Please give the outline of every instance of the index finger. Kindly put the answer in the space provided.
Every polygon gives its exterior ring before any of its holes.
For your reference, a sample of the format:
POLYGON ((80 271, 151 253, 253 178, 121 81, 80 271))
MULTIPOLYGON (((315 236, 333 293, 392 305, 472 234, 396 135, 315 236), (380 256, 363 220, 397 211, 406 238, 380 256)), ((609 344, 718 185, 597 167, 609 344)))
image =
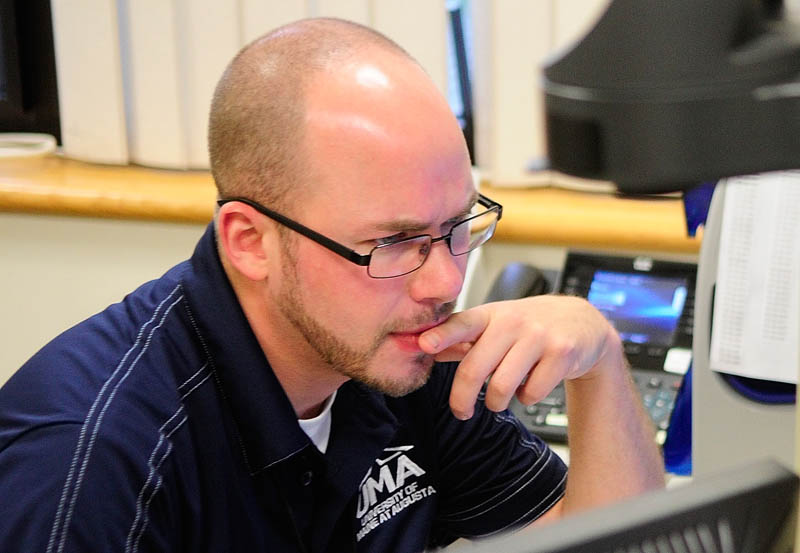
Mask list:
POLYGON ((454 314, 445 322, 422 333, 418 340, 419 347, 427 354, 436 354, 456 344, 474 342, 484 331, 488 323, 488 313, 478 307, 454 314))

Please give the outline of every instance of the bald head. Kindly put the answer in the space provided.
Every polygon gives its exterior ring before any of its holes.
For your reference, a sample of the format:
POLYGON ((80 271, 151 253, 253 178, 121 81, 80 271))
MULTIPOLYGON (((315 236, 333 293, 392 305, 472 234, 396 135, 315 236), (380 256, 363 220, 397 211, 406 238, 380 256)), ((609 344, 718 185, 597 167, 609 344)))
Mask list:
POLYGON ((306 104, 309 87, 319 75, 368 52, 378 52, 400 58, 406 63, 416 63, 403 49, 386 37, 364 26, 336 19, 311 19, 297 22, 277 29, 243 48, 228 66, 216 88, 211 105, 208 140, 211 168, 220 197, 246 196, 277 208, 286 206, 288 192, 305 181, 307 163, 303 156, 306 104))

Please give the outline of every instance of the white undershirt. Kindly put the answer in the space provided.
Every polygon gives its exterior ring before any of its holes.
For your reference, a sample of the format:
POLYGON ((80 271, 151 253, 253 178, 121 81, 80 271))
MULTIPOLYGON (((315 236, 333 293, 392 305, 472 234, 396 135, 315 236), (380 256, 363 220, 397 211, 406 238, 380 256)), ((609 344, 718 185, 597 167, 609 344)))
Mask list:
POLYGON ((332 405, 336 396, 336 391, 326 400, 321 412, 318 416, 308 419, 297 419, 301 428, 321 452, 325 454, 330 435, 332 417, 331 410, 332 405))

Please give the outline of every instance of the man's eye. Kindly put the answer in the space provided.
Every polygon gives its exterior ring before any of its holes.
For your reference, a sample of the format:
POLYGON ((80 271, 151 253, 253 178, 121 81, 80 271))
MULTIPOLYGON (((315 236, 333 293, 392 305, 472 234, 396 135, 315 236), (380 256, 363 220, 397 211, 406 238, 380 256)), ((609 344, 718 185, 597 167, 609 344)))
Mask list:
POLYGON ((374 239, 372 242, 377 246, 389 244, 394 243, 407 238, 407 234, 403 232, 404 233, 398 233, 390 236, 374 239))
POLYGON ((452 231, 453 227, 463 222, 466 219, 460 219, 453 221, 449 221, 444 224, 440 226, 440 231, 442 235, 447 235, 452 231))

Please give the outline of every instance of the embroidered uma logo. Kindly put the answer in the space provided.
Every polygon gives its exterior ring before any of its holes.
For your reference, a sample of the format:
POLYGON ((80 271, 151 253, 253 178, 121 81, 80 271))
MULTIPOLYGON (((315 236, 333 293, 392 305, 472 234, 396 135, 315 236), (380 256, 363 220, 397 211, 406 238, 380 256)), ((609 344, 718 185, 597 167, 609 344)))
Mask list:
POLYGON ((356 514, 361 526, 356 536, 358 542, 370 532, 412 504, 437 492, 431 485, 420 488, 417 479, 427 473, 407 455, 414 445, 384 448, 385 457, 375 459, 375 464, 367 473, 359 486, 358 503, 356 514))

